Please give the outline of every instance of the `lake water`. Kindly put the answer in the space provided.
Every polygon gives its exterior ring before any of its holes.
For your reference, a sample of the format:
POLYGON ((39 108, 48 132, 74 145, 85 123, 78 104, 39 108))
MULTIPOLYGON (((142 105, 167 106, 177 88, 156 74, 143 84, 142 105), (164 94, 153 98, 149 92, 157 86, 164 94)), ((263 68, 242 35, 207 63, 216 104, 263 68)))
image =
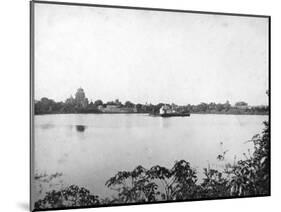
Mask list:
POLYGON ((175 161, 183 159, 190 162, 192 166, 197 169, 199 177, 202 176, 202 168, 210 166, 220 167, 227 162, 233 162, 235 156, 242 159, 244 151, 246 153, 253 148, 251 143, 247 142, 255 134, 260 133, 263 128, 262 122, 268 119, 268 116, 243 115, 221 115, 193 114, 189 117, 174 117, 170 118, 152 117, 146 114, 61 114, 59 115, 45 115, 35 116, 35 167, 36 173, 53 174, 57 172, 63 173, 61 181, 66 185, 73 184, 86 187, 94 193, 102 197, 108 196, 113 193, 105 186, 105 182, 119 171, 132 170, 138 165, 148 168, 154 165, 159 165, 167 167, 172 167, 175 161), (220 162, 216 159, 218 154, 228 150, 224 161, 220 162))

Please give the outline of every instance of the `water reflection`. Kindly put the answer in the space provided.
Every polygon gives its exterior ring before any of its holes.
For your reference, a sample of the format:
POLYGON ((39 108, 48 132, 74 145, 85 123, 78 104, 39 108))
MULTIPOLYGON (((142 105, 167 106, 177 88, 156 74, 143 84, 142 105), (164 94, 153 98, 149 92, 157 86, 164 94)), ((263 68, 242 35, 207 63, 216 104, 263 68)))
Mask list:
POLYGON ((160 128, 169 128, 171 124, 171 120, 173 119, 167 118, 159 118, 160 126, 160 128))
POLYGON ((79 132, 84 132, 86 128, 86 126, 84 125, 76 125, 76 130, 79 132))
POLYGON ((50 129, 55 127, 54 124, 47 123, 45 124, 40 125, 41 128, 44 129, 50 129))

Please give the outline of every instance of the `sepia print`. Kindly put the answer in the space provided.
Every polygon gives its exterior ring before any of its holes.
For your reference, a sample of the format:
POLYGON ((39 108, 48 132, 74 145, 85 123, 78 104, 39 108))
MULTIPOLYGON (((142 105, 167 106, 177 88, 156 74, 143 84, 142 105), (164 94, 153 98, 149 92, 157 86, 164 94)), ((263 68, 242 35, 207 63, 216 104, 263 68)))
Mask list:
POLYGON ((270 196, 270 16, 186 11, 176 10, 49 2, 31 1, 31 210, 44 210, 138 204, 245 197, 270 196))

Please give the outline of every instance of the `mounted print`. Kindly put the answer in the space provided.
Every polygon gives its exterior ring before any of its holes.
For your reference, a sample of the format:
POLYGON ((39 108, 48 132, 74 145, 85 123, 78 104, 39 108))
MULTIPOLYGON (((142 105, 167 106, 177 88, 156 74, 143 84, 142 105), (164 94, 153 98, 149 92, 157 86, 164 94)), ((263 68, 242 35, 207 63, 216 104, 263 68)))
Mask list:
POLYGON ((262 15, 235 14, 117 6, 31 1, 31 177, 31 211, 172 202, 266 196, 270 196, 270 17, 262 15))

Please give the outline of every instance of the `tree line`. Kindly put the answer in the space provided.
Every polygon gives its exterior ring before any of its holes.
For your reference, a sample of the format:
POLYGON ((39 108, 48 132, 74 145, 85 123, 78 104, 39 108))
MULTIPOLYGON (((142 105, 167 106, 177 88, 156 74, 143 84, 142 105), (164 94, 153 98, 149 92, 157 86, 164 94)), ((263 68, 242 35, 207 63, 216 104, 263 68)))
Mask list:
POLYGON ((62 101, 58 102, 44 97, 39 100, 35 101, 34 109, 35 115, 42 114, 49 114, 72 113, 101 113, 100 107, 106 107, 109 105, 113 105, 120 108, 135 108, 134 112, 141 113, 159 113, 159 109, 164 105, 169 105, 167 106, 172 107, 181 112, 196 113, 221 114, 268 114, 269 110, 269 106, 256 106, 250 107, 244 102, 238 102, 232 106, 228 101, 225 103, 213 103, 215 102, 207 103, 202 103, 195 105, 188 104, 179 106, 175 104, 162 103, 154 104, 146 104, 134 103, 130 101, 127 101, 123 103, 118 100, 110 101, 105 103, 101 100, 92 101, 84 107, 73 102, 62 101))

